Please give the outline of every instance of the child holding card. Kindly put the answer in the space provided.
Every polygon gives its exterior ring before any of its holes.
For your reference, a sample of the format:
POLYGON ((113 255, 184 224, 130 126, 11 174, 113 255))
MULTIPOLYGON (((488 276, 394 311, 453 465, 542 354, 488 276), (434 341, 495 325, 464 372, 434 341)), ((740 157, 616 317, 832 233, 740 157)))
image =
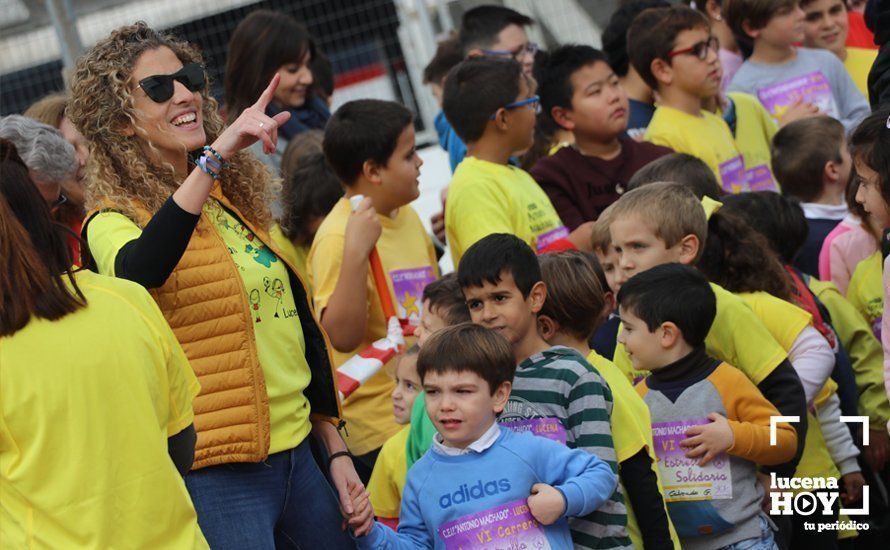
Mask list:
POLYGON ((804 104, 816 105, 821 113, 839 119, 849 132, 869 113, 869 106, 839 59, 829 51, 796 47, 805 38, 804 25, 805 15, 797 0, 733 0, 724 8, 724 15, 737 38, 742 41, 753 41, 753 52, 735 74, 728 89, 755 94, 777 121, 789 110, 804 104))
POLYGON ((732 366, 707 356, 704 341, 716 314, 716 298, 705 277, 693 268, 679 264, 662 264, 634 276, 622 285, 618 298, 623 327, 618 339, 625 347, 636 370, 649 370, 653 373, 636 387, 649 408, 652 420, 653 440, 663 482, 668 510, 685 549, 734 547, 737 543, 757 543, 757 548, 769 548, 773 542, 772 523, 761 510, 763 488, 757 478, 757 465, 780 464, 794 456, 797 438, 795 430, 788 423, 779 423, 771 436, 770 418, 780 414, 746 376, 732 366))

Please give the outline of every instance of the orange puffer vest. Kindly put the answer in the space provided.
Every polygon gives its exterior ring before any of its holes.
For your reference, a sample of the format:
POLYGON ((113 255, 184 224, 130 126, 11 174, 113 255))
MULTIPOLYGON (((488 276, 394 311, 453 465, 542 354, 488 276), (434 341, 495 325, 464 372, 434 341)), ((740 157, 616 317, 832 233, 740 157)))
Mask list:
MULTIPOLYGON (((268 455, 270 440, 270 423, 268 397, 261 367, 258 360, 253 324, 246 293, 236 266, 221 237, 203 212, 184 254, 163 286, 149 290, 180 343, 201 385, 201 391, 194 401, 195 423, 197 439, 194 469, 226 463, 263 461, 268 455)), ((210 194, 259 238, 288 268, 291 285, 306 344, 306 358, 312 372, 311 381, 304 393, 311 405, 313 419, 323 419, 338 425, 341 412, 327 336, 316 319, 305 286, 297 271, 279 251, 266 231, 254 226, 223 196, 217 184, 210 194)), ((99 212, 117 210, 112 203, 89 213, 84 224, 84 236, 90 220, 99 212)), ((147 210, 137 208, 138 224, 143 227, 152 216, 147 210)))

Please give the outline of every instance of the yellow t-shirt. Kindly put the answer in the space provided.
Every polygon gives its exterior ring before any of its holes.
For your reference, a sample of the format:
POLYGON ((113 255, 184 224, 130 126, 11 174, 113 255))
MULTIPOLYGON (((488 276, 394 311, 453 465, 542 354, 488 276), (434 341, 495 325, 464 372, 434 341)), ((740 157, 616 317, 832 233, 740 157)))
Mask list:
MULTIPOLYGON (((729 292, 718 285, 710 283, 716 297, 717 311, 714 321, 705 341, 707 353, 720 360, 736 366, 756 385, 762 381, 783 361, 787 358, 787 353, 742 298, 729 292)), ((616 347, 614 362, 631 380, 645 373, 634 371, 624 346, 619 343, 616 347)))
POLYGON ((742 154, 744 161, 748 186, 747 190, 754 191, 778 191, 778 186, 771 169, 771 142, 778 130, 777 125, 769 113, 755 96, 739 92, 730 92, 726 94, 735 104, 736 120, 735 142, 738 149, 742 154))
POLYGON ((447 238, 455 267, 459 264, 460 259, 472 244, 493 233, 509 233, 517 236, 538 252, 569 234, 545 193, 529 174, 517 167, 489 162, 468 156, 458 166, 449 185, 445 216, 447 238))
MULTIPOLYGON (((747 302, 770 332, 786 351, 790 351, 797 337, 812 321, 812 316, 803 309, 764 292, 736 294, 747 302)), ((795 477, 839 477, 839 473, 827 448, 819 421, 812 413, 808 411, 808 425, 803 454, 795 472, 795 477)), ((837 388, 836 383, 829 378, 814 399, 815 406, 820 406, 837 388)))
POLYGON ((881 342, 881 326, 883 315, 883 289, 881 252, 877 252, 858 264, 851 278, 847 291, 847 298, 850 302, 863 316, 869 324, 875 337, 881 342))
MULTIPOLYGON (((202 208, 202 217, 212 225, 226 245, 239 272, 254 323, 258 360, 263 372, 269 402, 270 424, 270 454, 296 447, 312 429, 309 421, 310 405, 303 392, 311 380, 311 372, 305 357, 305 343, 290 284, 286 265, 248 229, 211 197, 202 208)), ((90 247, 101 273, 115 276, 115 258, 122 246, 141 235, 141 229, 126 216, 114 212, 104 212, 95 216, 90 224, 88 235, 90 247)))
POLYGON ((270 422, 270 454, 293 448, 300 444, 311 431, 310 405, 303 392, 311 381, 311 371, 306 358, 306 346, 286 265, 248 229, 214 199, 209 198, 202 209, 227 246, 241 276, 253 318, 258 358, 262 368, 269 402, 270 422))
MULTIPOLYGON (((394 219, 378 213, 383 230, 376 245, 399 316, 417 324, 422 307, 422 289, 438 277, 438 264, 432 242, 416 212, 409 206, 402 206, 394 219)), ((391 398, 394 382, 384 371, 391 366, 387 364, 386 368, 377 373, 343 402, 343 416, 347 423, 346 443, 353 454, 362 455, 379 448, 400 429, 392 414, 391 398)), ((340 275, 345 239, 345 228, 352 209, 348 198, 343 197, 333 208, 318 230, 309 253, 308 263, 316 310, 320 315, 330 300, 340 275)), ((367 330, 361 344, 354 350, 343 353, 333 350, 334 361, 338 366, 363 349, 386 335, 386 322, 370 269, 367 281, 368 313, 367 330)))
POLYGON ((380 451, 368 484, 368 490, 371 504, 376 516, 395 519, 399 517, 401 498, 405 485, 407 472, 406 445, 411 426, 407 425, 386 441, 380 451))
POLYGON ((800 307, 780 299, 765 292, 747 292, 735 294, 744 300, 786 352, 792 349, 794 342, 803 330, 812 323, 812 316, 800 307))
POLYGON ((704 111, 697 117, 667 106, 658 106, 645 134, 646 141, 669 147, 680 153, 685 153, 698 157, 712 169, 725 191, 732 193, 737 193, 747 190, 747 179, 745 162, 728 125, 720 116, 704 111))
POLYGON ((180 346, 150 295, 137 284, 81 270, 75 278, 89 305, 53 322, 36 318, 12 336, 0 339, 0 473, 0 545, 10 548, 208 548, 183 481, 168 454, 167 439, 193 424, 192 402, 200 388, 180 346))
MULTIPOLYGON (((612 392, 613 398, 613 411, 610 419, 615 450, 619 463, 631 458, 642 449, 646 450, 652 461, 652 469, 657 476, 659 492, 664 493, 652 439, 651 420, 648 407, 621 371, 610 361, 592 349, 586 359, 604 378, 612 392)), ((627 512, 627 530, 635 548, 643 548, 643 541, 639 526, 632 507, 628 501, 627 512)), ((678 537, 668 514, 668 523, 674 547, 680 549, 680 545, 678 537)))
POLYGON ((307 259, 309 251, 309 246, 305 245, 296 245, 284 234, 281 228, 278 224, 274 224, 269 232, 271 238, 281 253, 283 258, 291 263, 296 269, 303 282, 307 285, 307 289, 311 295, 311 288, 308 283, 309 279, 307 267, 307 259))
POLYGON ((868 76, 877 56, 878 50, 852 47, 846 48, 847 57, 844 62, 844 66, 859 90, 867 100, 869 96, 868 91, 868 76))

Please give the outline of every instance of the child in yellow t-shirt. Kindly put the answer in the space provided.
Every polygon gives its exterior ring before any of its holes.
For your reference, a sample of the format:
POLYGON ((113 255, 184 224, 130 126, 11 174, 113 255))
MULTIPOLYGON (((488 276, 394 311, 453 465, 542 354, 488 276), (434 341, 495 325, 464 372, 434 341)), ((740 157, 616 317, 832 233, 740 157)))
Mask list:
MULTIPOLYGON (((700 199, 684 185, 675 183, 651 183, 624 194, 606 213, 612 245, 617 253, 618 263, 613 278, 615 293, 633 275, 661 264, 675 262, 693 266, 702 253, 708 225, 705 209, 700 199)), ((806 417, 806 398, 799 379, 790 363, 786 352, 742 299, 712 283, 717 305, 716 317, 705 339, 708 354, 737 367, 754 383, 765 397, 785 416, 806 417)), ((630 379, 634 374, 626 348, 618 344, 613 361, 630 379)), ((789 476, 793 473, 803 448, 804 437, 798 440, 798 452, 793 460, 773 469, 780 475, 789 476)), ((804 422, 795 426, 800 434, 805 434, 804 422)))
POLYGON ((647 141, 699 157, 712 169, 726 192, 736 193, 749 190, 745 161, 727 124, 720 116, 702 109, 703 100, 714 97, 719 93, 722 74, 719 63, 717 39, 711 35, 710 23, 702 13, 685 6, 648 9, 635 19, 628 31, 629 55, 631 62, 643 79, 658 92, 660 102, 645 134, 647 141))
POLYGON ((563 224, 548 197, 529 174, 509 163, 510 158, 530 148, 533 143, 536 114, 540 108, 534 79, 523 73, 520 65, 514 61, 478 58, 466 60, 452 69, 445 82, 443 108, 448 121, 467 145, 467 156, 456 169, 448 191, 445 215, 447 238, 455 267, 468 247, 493 232, 514 234, 538 252, 555 249, 587 247, 589 226, 583 225, 571 233, 563 224))
POLYGON ((395 388, 392 393, 393 413, 396 423, 403 426, 399 432, 387 440, 382 447, 372 472, 368 488, 371 504, 379 521, 394 529, 398 527, 398 522, 401 498, 407 476, 406 447, 412 410, 415 400, 423 389, 416 369, 417 357, 420 349, 416 343, 399 358, 395 373, 395 388))
POLYGON ((322 222, 343 194, 343 189, 336 175, 326 161, 321 151, 303 157, 284 181, 282 192, 282 213, 277 224, 270 229, 270 235, 283 254, 297 269, 304 281, 308 281, 307 258, 314 236, 322 222))
MULTIPOLYGON (((346 196, 338 201, 318 229, 307 260, 316 308, 334 349, 334 360, 338 365, 386 334, 387 323, 369 265, 369 255, 376 247, 398 316, 416 325, 419 319, 423 287, 438 276, 438 265, 433 245, 417 214, 408 204, 419 196, 417 179, 422 162, 416 152, 413 117, 405 107, 393 102, 374 100, 358 100, 343 105, 327 123, 323 146, 326 159, 346 188, 346 196), (353 213, 349 199, 357 194, 366 196, 353 213)), ((348 426, 347 445, 355 457, 356 469, 365 482, 369 479, 377 453, 384 442, 401 429, 392 416, 390 397, 394 387, 392 379, 381 370, 343 402, 343 416, 348 426)))
POLYGON ((619 466, 619 479, 627 499, 627 529, 635 548, 681 548, 662 497, 663 493, 653 445, 648 408, 628 381, 613 363, 590 348, 588 341, 603 317, 603 312, 608 306, 593 266, 593 258, 575 250, 542 255, 540 259, 543 280, 547 287, 547 298, 538 317, 539 332, 549 345, 571 347, 583 355, 606 381, 612 391, 613 401, 611 420, 615 450, 619 466))

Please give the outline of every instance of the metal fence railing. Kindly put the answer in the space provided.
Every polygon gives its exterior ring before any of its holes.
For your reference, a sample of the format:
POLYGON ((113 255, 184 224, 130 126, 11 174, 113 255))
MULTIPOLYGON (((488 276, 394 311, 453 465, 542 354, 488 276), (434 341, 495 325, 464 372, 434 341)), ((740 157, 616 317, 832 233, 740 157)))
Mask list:
MULTIPOLYGON (((71 30, 86 49, 116 27, 142 19, 157 28, 169 30, 202 48, 211 79, 213 95, 221 99, 228 40, 238 23, 252 10, 264 8, 288 13, 306 25, 324 53, 331 59, 335 74, 334 107, 358 96, 398 100, 418 112, 419 130, 429 130, 437 109, 431 94, 421 85, 421 72, 435 51, 437 40, 459 23, 462 12, 485 1, 469 0, 189 0, 0 0, 0 34, 0 115, 21 112, 43 95, 64 89, 63 60, 69 43, 59 38, 58 25, 65 25, 64 16, 54 29, 50 3, 69 10, 71 30), (23 13, 29 18, 22 22, 23 13)), ((567 41, 598 44, 603 15, 616 0, 503 0, 499 2, 532 16, 539 24, 531 29, 532 38, 549 47, 567 41)))

